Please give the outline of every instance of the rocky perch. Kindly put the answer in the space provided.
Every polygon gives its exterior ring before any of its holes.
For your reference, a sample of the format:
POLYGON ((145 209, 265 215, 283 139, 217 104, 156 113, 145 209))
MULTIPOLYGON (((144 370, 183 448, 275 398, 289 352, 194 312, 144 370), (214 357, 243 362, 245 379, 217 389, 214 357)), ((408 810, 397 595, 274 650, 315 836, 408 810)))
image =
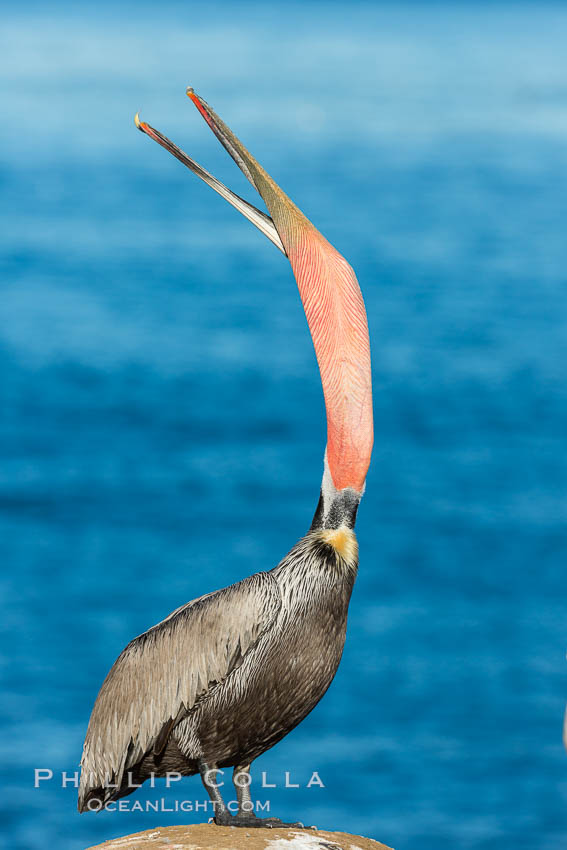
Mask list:
POLYGON ((392 850, 386 845, 364 837, 338 832, 311 829, 307 830, 296 828, 266 828, 250 829, 218 826, 210 824, 200 824, 185 826, 172 826, 154 829, 124 837, 110 840, 87 850, 392 850))

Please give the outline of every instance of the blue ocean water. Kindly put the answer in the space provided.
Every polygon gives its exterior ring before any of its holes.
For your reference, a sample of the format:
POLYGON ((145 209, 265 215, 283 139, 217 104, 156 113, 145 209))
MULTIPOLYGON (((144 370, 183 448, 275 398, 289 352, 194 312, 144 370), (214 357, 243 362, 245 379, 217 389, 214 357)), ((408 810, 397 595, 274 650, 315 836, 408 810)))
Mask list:
MULTIPOLYGON (((367 304, 373 349, 376 444, 358 524, 361 559, 343 662, 329 693, 303 725, 255 764, 253 794, 281 817, 371 835, 401 850, 556 849, 566 846, 567 756, 560 741, 565 689, 565 572, 567 552, 567 238, 567 127, 566 8, 543 4, 289 4, 199 6, 165 1, 159 4, 52 4, 3 11, 0 45, 3 139, 0 155, 0 535, 3 696, 0 718, 3 838, 11 850, 78 849, 114 836, 163 824, 203 821, 203 812, 122 812, 78 816, 75 789, 61 778, 76 771, 89 714, 103 677, 124 645, 184 601, 276 564, 310 523, 318 495, 325 435, 323 402, 312 347, 289 265, 270 243, 132 125, 136 109, 236 191, 256 201, 245 181, 184 96, 185 85, 194 84, 357 271, 367 304), (34 789, 34 769, 53 770, 53 778, 34 789), (305 787, 315 770, 325 785, 305 787), (276 788, 261 788, 261 771, 276 788)), ((197 777, 170 788, 142 789, 128 801, 204 801, 197 777)))

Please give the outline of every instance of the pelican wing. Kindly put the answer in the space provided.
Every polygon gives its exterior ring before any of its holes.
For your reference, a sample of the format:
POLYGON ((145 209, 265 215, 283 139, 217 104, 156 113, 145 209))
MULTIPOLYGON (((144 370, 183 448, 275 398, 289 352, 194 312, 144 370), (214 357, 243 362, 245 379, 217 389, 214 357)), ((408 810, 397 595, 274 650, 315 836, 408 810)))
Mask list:
POLYGON ((103 683, 92 712, 83 749, 79 807, 92 789, 120 786, 124 772, 136 764, 151 750, 158 754, 165 746, 171 730, 209 691, 242 664, 246 655, 272 626, 282 603, 276 580, 268 573, 257 573, 236 584, 193 600, 175 611, 164 620, 130 642, 118 658, 103 683))

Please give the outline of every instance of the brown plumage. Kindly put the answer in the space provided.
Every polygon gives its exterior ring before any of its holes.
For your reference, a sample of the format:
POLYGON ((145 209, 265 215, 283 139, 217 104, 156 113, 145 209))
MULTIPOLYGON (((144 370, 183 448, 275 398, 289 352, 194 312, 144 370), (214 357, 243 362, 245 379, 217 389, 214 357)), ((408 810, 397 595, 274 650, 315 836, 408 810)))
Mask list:
POLYGON ((198 773, 200 759, 210 767, 246 766, 295 727, 320 700, 335 675, 343 649, 348 605, 357 569, 354 533, 342 553, 317 530, 302 539, 273 571, 254 575, 236 584, 187 603, 157 625, 133 640, 120 655, 104 682, 94 708, 84 746, 79 807, 83 809, 129 793, 153 773, 158 776, 174 771, 187 775, 198 773))
POLYGON ((189 89, 201 113, 267 203, 271 218, 238 198, 149 125, 136 121, 138 127, 164 146, 241 211, 291 259, 307 316, 322 376, 327 411, 328 443, 320 501, 309 532, 272 571, 257 573, 237 583, 189 602, 134 640, 122 652, 103 683, 91 715, 84 746, 79 794, 79 811, 89 811, 132 792, 145 779, 175 771, 187 776, 199 772, 214 805, 216 823, 252 826, 266 823, 252 813, 249 791, 237 784, 238 815, 230 815, 213 780, 217 769, 233 766, 237 772, 248 772, 252 761, 282 738, 310 712, 329 687, 340 661, 345 638, 348 607, 358 565, 358 549, 353 529, 370 457, 372 422, 368 333, 362 297, 352 269, 300 212, 209 107, 189 89))

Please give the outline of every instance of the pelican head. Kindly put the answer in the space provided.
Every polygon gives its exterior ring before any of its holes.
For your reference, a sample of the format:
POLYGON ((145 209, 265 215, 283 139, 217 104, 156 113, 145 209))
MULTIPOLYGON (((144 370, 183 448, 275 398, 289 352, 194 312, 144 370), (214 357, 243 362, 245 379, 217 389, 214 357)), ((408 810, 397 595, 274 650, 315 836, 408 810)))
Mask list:
POLYGON ((264 201, 268 215, 237 195, 215 178, 161 133, 135 115, 135 123, 140 130, 165 148, 245 216, 289 259, 297 284, 313 342, 321 377, 327 417, 327 442, 320 502, 313 523, 314 528, 337 528, 343 524, 353 527, 359 501, 363 492, 373 444, 371 372, 368 326, 363 298, 353 269, 282 190, 214 111, 191 87, 186 93, 213 132, 264 201))

